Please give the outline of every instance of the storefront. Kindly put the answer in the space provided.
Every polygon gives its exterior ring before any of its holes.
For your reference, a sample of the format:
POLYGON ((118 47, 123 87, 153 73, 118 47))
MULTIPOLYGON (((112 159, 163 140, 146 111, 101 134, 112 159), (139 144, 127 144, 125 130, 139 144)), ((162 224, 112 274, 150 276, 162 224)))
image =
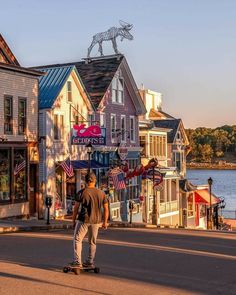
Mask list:
MULTIPOLYGON (((0 207, 1 211, 0 218, 4 218, 12 216, 25 216, 34 215, 37 211, 37 203, 38 183, 36 178, 37 174, 37 163, 34 162, 30 155, 31 149, 26 146, 26 144, 12 144, 11 146, 8 144, 2 144, 0 147, 0 207)), ((37 148, 34 149, 37 151, 37 148)))

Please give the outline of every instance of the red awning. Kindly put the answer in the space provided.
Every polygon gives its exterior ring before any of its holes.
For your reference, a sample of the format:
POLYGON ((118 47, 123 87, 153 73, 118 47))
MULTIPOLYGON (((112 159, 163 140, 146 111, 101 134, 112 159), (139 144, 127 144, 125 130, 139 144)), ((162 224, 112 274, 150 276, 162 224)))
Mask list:
MULTIPOLYGON (((200 203, 208 205, 210 205, 210 194, 208 190, 209 189, 203 189, 195 191, 195 203, 200 203)), ((220 203, 220 199, 217 197, 212 193, 211 196, 211 202, 212 206, 214 204, 220 203)))

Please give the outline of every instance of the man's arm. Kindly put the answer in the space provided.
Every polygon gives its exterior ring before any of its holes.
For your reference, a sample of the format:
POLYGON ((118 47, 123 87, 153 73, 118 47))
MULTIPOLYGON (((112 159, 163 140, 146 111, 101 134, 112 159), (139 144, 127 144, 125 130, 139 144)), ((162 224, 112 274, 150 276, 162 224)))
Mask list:
POLYGON ((75 203, 73 211, 72 219, 73 223, 73 227, 75 227, 77 214, 78 214, 79 204, 80 203, 75 201, 75 203))
POLYGON ((102 227, 106 229, 108 226, 108 217, 109 215, 108 202, 103 204, 104 214, 104 219, 102 227))

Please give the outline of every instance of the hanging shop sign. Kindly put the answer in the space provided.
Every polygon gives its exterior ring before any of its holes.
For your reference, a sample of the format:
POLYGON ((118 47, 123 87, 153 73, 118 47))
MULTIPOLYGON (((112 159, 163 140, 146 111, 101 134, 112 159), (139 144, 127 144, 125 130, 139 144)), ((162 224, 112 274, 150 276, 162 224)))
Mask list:
POLYGON ((124 161, 127 157, 128 153, 128 149, 126 145, 123 143, 121 143, 118 148, 118 152, 117 150, 119 156, 122 161, 124 161))
POLYGON ((156 169, 149 169, 146 174, 146 178, 148 178, 150 180, 154 181, 155 185, 157 185, 161 183, 162 183, 163 179, 163 174, 156 169))
POLYGON ((73 145, 85 145, 89 143, 93 145, 106 145, 106 128, 101 128, 101 127, 97 125, 93 125, 88 127, 87 128, 85 124, 80 124, 82 125, 74 125, 72 131, 72 136, 71 140, 73 145))

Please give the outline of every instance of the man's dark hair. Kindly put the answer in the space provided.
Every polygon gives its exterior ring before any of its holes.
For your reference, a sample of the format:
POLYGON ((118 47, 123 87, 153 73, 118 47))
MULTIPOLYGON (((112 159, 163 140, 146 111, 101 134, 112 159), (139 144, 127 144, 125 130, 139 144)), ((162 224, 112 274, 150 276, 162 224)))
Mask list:
POLYGON ((87 184, 92 182, 96 182, 97 178, 96 180, 96 175, 92 172, 88 172, 85 177, 85 181, 87 184))

